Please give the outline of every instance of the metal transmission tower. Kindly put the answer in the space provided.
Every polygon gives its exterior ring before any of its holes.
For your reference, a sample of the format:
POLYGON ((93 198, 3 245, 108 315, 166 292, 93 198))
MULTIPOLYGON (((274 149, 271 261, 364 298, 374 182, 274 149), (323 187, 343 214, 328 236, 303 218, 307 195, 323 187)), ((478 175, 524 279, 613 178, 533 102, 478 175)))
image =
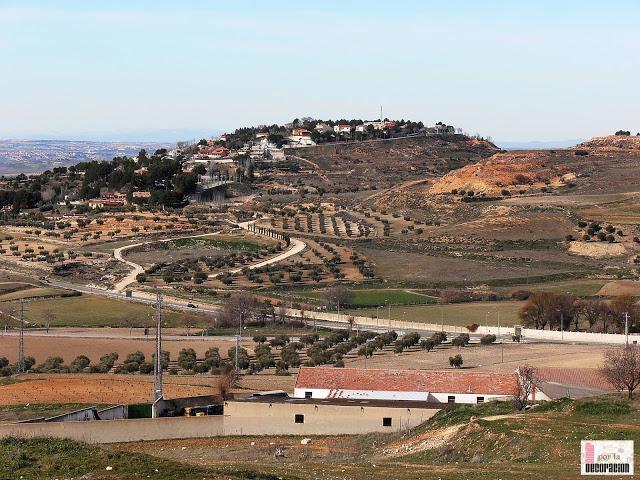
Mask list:
POLYGON ((156 303, 156 311, 155 315, 156 319, 156 348, 154 366, 154 370, 155 376, 153 390, 153 401, 154 403, 163 398, 163 373, 161 353, 162 341, 162 298, 160 294, 157 294, 156 303))
POLYGON ((25 373, 24 350, 24 301, 22 298, 20 301, 20 315, 19 319, 20 323, 19 328, 19 346, 18 357, 17 372, 18 374, 25 373))

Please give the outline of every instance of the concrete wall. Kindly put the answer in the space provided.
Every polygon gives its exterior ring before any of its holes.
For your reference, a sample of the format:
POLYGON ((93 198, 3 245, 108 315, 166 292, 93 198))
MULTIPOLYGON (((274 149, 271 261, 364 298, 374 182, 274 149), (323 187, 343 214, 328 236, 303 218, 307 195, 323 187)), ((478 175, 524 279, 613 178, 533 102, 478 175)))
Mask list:
POLYGON ((297 398, 305 398, 305 392, 311 392, 314 399, 340 398, 357 399, 392 400, 409 401, 428 401, 429 396, 429 392, 374 391, 364 390, 327 389, 309 388, 295 388, 293 396, 297 398))
POLYGON ((91 421, 98 420, 97 409, 96 407, 89 407, 87 408, 59 415, 52 417, 46 418, 45 422, 58 422, 81 421, 91 421))
POLYGON ((0 425, 0 438, 13 436, 25 438, 42 437, 64 438, 89 443, 103 443, 132 442, 136 441, 219 436, 224 434, 224 418, 220 416, 208 417, 184 417, 149 419, 133 419, 78 422, 45 423, 23 424, 6 424, 0 425))
MULTIPOLYGON (((620 344, 626 344, 626 335, 582 332, 566 332, 543 330, 527 329, 523 328, 521 332, 524 339, 548 340, 587 343, 620 344)), ((381 319, 368 317, 354 316, 354 329, 359 325, 369 327, 373 327, 397 330, 424 331, 443 331, 449 334, 471 333, 465 327, 448 325, 381 319)), ((349 315, 310 311, 304 311, 304 319, 315 319, 348 325, 349 315)), ((501 326, 499 330, 497 326, 480 326, 475 333, 480 335, 489 334, 499 335, 510 340, 514 332, 514 327, 501 326)), ((640 334, 629 334, 629 343, 635 343, 640 344, 640 334)), ((300 310, 288 309, 287 315, 297 318, 301 317, 300 310)))
POLYGON ((483 397, 485 402, 496 400, 509 400, 513 397, 509 395, 502 395, 458 393, 416 392, 378 391, 348 390, 301 388, 294 388, 294 397, 299 398, 305 398, 305 392, 312 392, 312 398, 322 399, 331 398, 365 399, 386 400, 421 401, 443 403, 448 403, 448 396, 455 396, 455 403, 464 404, 474 404, 478 403, 478 397, 483 397))
POLYGON ((322 405, 286 403, 226 402, 224 416, 183 417, 148 419, 132 419, 103 421, 20 424, 0 424, 0 438, 15 436, 24 438, 43 437, 65 438, 90 443, 109 443, 188 438, 203 438, 217 436, 250 435, 324 435, 357 434, 373 432, 397 431, 418 425, 437 413, 436 409, 322 405), (391 418, 392 427, 383 427, 382 422, 385 417, 391 418), (295 423, 296 414, 304 415, 304 423, 295 423))
POLYGON ((317 435, 360 434, 374 432, 392 432, 414 427, 432 417, 439 410, 423 408, 397 408, 355 405, 321 405, 298 402, 275 403, 227 402, 225 406, 225 435, 258 435, 262 434, 279 435, 317 435), (383 418, 392 418, 392 427, 383 427, 383 418), (295 423, 295 415, 304 415, 304 423, 295 423))
POLYGON ((98 411, 98 416, 100 420, 109 420, 124 419, 128 418, 128 407, 125 405, 119 405, 111 407, 98 411))

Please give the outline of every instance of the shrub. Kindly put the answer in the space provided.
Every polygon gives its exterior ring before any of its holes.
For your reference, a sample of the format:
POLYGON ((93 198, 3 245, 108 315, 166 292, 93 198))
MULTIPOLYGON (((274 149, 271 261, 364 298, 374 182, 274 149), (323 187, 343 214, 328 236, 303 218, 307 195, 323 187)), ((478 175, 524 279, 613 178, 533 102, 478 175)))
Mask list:
POLYGON ((457 369, 461 367, 463 363, 463 359, 461 355, 457 353, 457 355, 449 357, 449 365, 457 369))
POLYGON ((434 342, 436 346, 447 341, 447 334, 444 332, 436 332, 432 334, 431 338, 434 342))
POLYGON ((221 358, 219 352, 219 347, 210 347, 205 353, 205 359, 203 365, 205 365, 209 371, 219 367, 221 363, 221 358))
POLYGON ((452 345, 458 347, 463 347, 469 344, 470 340, 470 336, 468 334, 465 333, 461 334, 452 340, 452 345))
POLYGON ((70 367, 71 371, 77 372, 81 372, 82 371, 89 366, 90 362, 90 360, 87 356, 83 355, 79 355, 81 356, 76 357, 71 363, 70 367))
POLYGON ((480 342, 483 345, 488 345, 493 344, 496 340, 496 336, 492 334, 488 334, 483 336, 482 335, 480 342))
POLYGON ((151 374, 154 370, 154 365, 149 362, 144 362, 140 364, 139 368, 139 372, 142 374, 151 374))
POLYGON ((434 349, 435 347, 435 342, 431 339, 424 339, 420 341, 420 346, 422 350, 426 350, 428 352, 434 349))
POLYGON ((178 365, 185 370, 193 370, 196 364, 196 352, 191 348, 183 348, 179 353, 177 361, 178 365))

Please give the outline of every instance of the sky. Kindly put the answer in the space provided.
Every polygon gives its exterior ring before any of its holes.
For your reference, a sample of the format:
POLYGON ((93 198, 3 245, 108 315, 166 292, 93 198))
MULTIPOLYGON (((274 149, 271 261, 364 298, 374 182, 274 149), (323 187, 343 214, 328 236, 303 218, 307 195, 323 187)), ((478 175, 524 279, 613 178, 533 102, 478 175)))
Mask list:
POLYGON ((210 135, 243 126, 289 122, 296 117, 377 119, 382 104, 385 117, 449 123, 466 131, 506 141, 561 141, 611 133, 619 129, 640 131, 640 1, 542 0, 535 1, 391 0, 258 1, 242 0, 13 1, 0 0, 0 138, 58 138, 164 140, 210 135))

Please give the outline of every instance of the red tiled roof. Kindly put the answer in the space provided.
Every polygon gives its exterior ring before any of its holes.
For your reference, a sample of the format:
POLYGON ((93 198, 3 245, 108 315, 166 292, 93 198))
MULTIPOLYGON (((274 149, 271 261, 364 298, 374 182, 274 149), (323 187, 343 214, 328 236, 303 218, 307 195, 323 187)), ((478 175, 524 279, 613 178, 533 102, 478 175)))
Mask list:
POLYGON ((602 375, 598 369, 588 368, 565 368, 539 367, 535 369, 537 378, 543 382, 547 382, 570 386, 610 390, 614 388, 602 375))
POLYGON ((320 367, 301 367, 298 374, 295 387, 300 388, 388 391, 445 393, 463 393, 505 395, 513 394, 517 386, 517 377, 515 373, 506 373, 450 371, 396 370, 320 367))

